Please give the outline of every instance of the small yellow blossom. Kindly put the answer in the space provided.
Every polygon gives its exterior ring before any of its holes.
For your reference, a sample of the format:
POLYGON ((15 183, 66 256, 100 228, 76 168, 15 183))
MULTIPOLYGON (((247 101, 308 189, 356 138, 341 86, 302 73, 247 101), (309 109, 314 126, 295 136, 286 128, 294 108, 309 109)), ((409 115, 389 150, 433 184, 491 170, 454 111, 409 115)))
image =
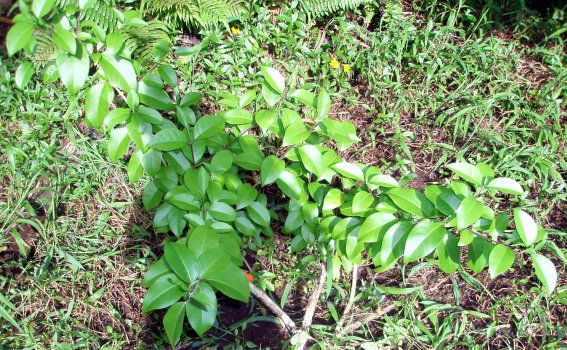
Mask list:
POLYGON ((240 29, 233 27, 230 28, 230 29, 233 34, 236 35, 237 35, 241 32, 240 29))
POLYGON ((340 65, 338 61, 334 59, 332 59, 329 64, 331 64, 329 65, 333 68, 338 68, 340 65))
POLYGON ((351 69, 351 66, 347 64, 346 64, 344 65, 343 66, 343 71, 348 73, 351 69))

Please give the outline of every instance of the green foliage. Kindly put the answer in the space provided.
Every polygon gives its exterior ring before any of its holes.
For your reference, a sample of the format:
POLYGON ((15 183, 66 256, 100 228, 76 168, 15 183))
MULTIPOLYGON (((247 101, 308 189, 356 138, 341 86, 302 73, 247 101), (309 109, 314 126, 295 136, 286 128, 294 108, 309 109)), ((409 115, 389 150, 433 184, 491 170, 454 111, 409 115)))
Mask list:
MULTIPOLYGON (((169 341, 173 345, 180 340, 185 319, 200 336, 214 325, 217 313, 217 292, 245 303, 250 296, 249 285, 242 269, 242 250, 258 251, 272 234, 272 221, 278 208, 284 217, 283 231, 291 236, 291 251, 298 254, 306 250, 317 252, 315 258, 329 263, 335 279, 342 269, 348 271, 355 265, 372 263, 378 272, 423 259, 447 273, 468 269, 478 273, 487 267, 492 278, 512 269, 517 256, 531 256, 535 274, 549 295, 557 285, 557 273, 553 262, 541 254, 546 245, 548 231, 539 226, 529 213, 517 207, 511 212, 496 213, 492 207, 501 194, 523 196, 525 191, 517 181, 506 177, 495 177, 495 171, 486 164, 461 161, 446 166, 459 178, 426 187, 425 191, 404 187, 406 182, 384 174, 379 167, 348 161, 335 151, 348 149, 360 141, 351 122, 338 119, 331 111, 333 95, 325 86, 299 84, 296 70, 291 77, 266 64, 252 65, 246 91, 239 94, 225 92, 218 103, 224 109, 205 116, 197 109, 202 94, 180 84, 174 67, 164 63, 170 52, 157 37, 150 54, 128 50, 128 37, 98 26, 56 27, 51 34, 55 49, 55 73, 70 92, 84 98, 85 116, 89 124, 106 132, 108 155, 115 163, 129 153, 127 172, 132 182, 149 175, 142 195, 145 209, 156 209, 152 224, 156 232, 171 232, 164 245, 164 254, 147 272, 142 285, 148 289, 142 305, 145 312, 168 308, 162 321, 169 341), (289 200, 278 207, 262 191, 273 182, 289 200), (156 63, 145 70, 140 59, 152 60, 156 63)), ((8 42, 10 55, 33 44, 28 27, 15 25, 9 34, 8 42)), ((16 72, 16 84, 21 87, 30 80, 30 62, 24 62, 16 72)), ((46 11, 41 7, 22 15, 23 22, 45 27, 36 17, 46 11)), ((137 13, 130 13, 121 24, 147 28, 137 13)), ((55 12, 69 20, 82 18, 78 12, 68 11, 64 14, 56 8, 55 12)), ((196 52, 182 49, 175 52, 190 55, 196 52)))
POLYGON ((145 14, 154 18, 158 18, 168 24, 177 29, 186 28, 194 28, 207 27, 220 22, 227 24, 229 19, 240 16, 244 11, 244 0, 167 0, 163 1, 159 0, 142 0, 142 7, 145 14))
POLYGON ((370 4, 374 1, 370 0, 301 0, 300 3, 301 9, 306 12, 310 16, 316 18, 325 16, 336 13, 340 11, 348 10, 352 10, 364 5, 370 4))

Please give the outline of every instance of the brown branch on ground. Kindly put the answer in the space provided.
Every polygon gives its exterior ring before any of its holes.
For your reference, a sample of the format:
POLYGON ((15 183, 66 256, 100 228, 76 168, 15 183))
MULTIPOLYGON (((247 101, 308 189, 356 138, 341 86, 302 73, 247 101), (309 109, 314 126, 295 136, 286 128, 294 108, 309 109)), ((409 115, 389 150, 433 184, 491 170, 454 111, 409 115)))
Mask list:
POLYGON ((252 294, 259 300, 273 313, 278 317, 284 326, 284 328, 288 333, 289 336, 297 332, 297 327, 293 321, 275 302, 270 299, 270 297, 252 283, 250 281, 249 284, 252 294))
POLYGON ((319 277, 319 281, 310 297, 309 301, 307 305, 302 325, 302 330, 306 330, 311 326, 316 307, 320 297, 326 278, 327 273, 326 268, 324 263, 320 263, 320 267, 321 271, 319 277))

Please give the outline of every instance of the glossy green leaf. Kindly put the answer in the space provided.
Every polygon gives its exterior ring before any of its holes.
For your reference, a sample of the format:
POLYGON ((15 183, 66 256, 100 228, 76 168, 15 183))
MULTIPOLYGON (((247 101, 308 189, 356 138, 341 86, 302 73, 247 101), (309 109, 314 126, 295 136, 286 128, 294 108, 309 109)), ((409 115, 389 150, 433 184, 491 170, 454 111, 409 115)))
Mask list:
POLYGON ((278 186, 286 196, 299 201, 304 191, 302 183, 295 175, 285 169, 280 175, 276 182, 278 186))
POLYGON ((512 179, 503 177, 499 177, 494 179, 487 184, 488 188, 496 190, 500 192, 508 194, 521 195, 525 192, 519 183, 512 179))
POLYGON ((139 107, 133 115, 135 117, 155 125, 162 125, 164 122, 164 118, 160 113, 160 112, 155 109, 149 107, 143 106, 139 106, 139 107))
POLYGON ((399 187, 399 185, 397 181, 392 177, 388 175, 376 174, 378 175, 371 176, 368 182, 374 185, 387 188, 398 187, 399 187))
POLYGON ((468 227, 474 223, 479 220, 482 215, 483 204, 471 195, 462 200, 459 206, 456 211, 457 223, 457 229, 461 230, 468 227))
POLYGON ((161 166, 162 162, 162 156, 161 152, 151 149, 146 152, 140 155, 140 161, 145 171, 151 176, 156 176, 161 166))
POLYGON ((281 99, 282 95, 272 88, 268 82, 267 81, 263 81, 262 83, 262 87, 261 92, 263 97, 266 102, 267 106, 271 107, 276 105, 281 99))
POLYGON ((203 254, 216 248, 219 246, 219 235, 211 227, 207 226, 201 226, 196 228, 191 231, 189 236, 187 245, 190 251, 194 254, 196 258, 200 259, 203 254))
POLYGON ((38 18, 40 18, 44 16, 51 11, 51 10, 56 2, 56 0, 33 0, 31 8, 34 15, 38 18))
POLYGON ((116 128, 111 131, 108 143, 108 154, 111 160, 114 162, 118 161, 126 152, 128 148, 130 142, 130 138, 126 127, 119 127, 121 128, 116 128))
POLYGON ((425 220, 415 225, 408 235, 405 246, 404 255, 404 262, 407 263, 420 259, 428 255, 436 249, 443 240, 445 236, 446 231, 442 223, 425 220))
POLYGON ((139 85, 138 94, 141 102, 146 105, 153 108, 160 110, 168 111, 173 110, 174 106, 169 96, 164 89, 151 86, 146 84, 142 82, 139 85))
POLYGON ((331 105, 331 99, 329 95, 325 89, 322 89, 319 94, 317 98, 317 106, 318 116, 319 118, 323 118, 327 116, 329 114, 331 105))
POLYGON ((557 271, 555 266, 551 260, 544 256, 540 254, 532 254, 531 256, 536 275, 546 290, 548 295, 552 293, 556 286, 557 282, 557 271))
POLYGON ((231 109, 226 111, 222 114, 226 122, 233 125, 251 124, 253 120, 253 114, 245 109, 231 109))
POLYGON ((328 191, 324 198, 322 210, 332 210, 341 206, 343 202, 342 193, 339 189, 332 189, 328 191))
POLYGON ((285 80, 282 74, 277 70, 273 68, 269 67, 263 67, 261 68, 263 76, 266 80, 270 87, 278 93, 282 94, 285 89, 285 80))
POLYGON ((169 128, 160 131, 155 135, 152 138, 148 146, 154 149, 162 151, 170 151, 178 149, 188 145, 189 141, 187 135, 183 132, 175 128, 169 128))
POLYGON ((275 110, 258 110, 255 115, 254 119, 258 125, 264 132, 271 128, 272 127, 276 121, 276 115, 277 115, 275 110))
POLYGON ((231 264, 223 269, 209 274, 205 277, 208 282, 228 297, 247 303, 250 296, 250 287, 248 283, 248 280, 243 270, 231 264))
POLYGON ((186 245, 180 243, 166 242, 164 248, 164 254, 167 264, 180 279, 186 283, 190 284, 195 281, 198 277, 197 257, 188 249, 186 245))
POLYGON ((397 206, 404 211, 422 218, 429 218, 435 216, 435 206, 428 200, 424 194, 419 191, 414 189, 396 188, 391 188, 386 194, 394 203, 397 206))
POLYGON ((243 216, 239 216, 236 220, 235 225, 236 229, 245 236, 252 237, 256 236, 257 230, 253 223, 247 217, 243 216))
POLYGON ((514 252, 509 248, 501 244, 497 244, 492 250, 489 257, 489 271, 491 278, 494 278, 501 274, 505 272, 513 265, 515 258, 514 252))
POLYGON ((177 302, 170 307, 164 316, 163 323, 164 328, 167 336, 168 341, 172 346, 176 345, 180 338, 183 328, 184 324, 185 312, 185 302, 177 302))
POLYGON ((320 178, 325 169, 323 161, 322 155, 318 148, 312 145, 304 145, 298 149, 301 156, 301 160, 303 164, 306 169, 314 174, 319 178, 320 178))
POLYGON ((154 181, 149 181, 144 188, 142 196, 143 204, 145 209, 148 210, 155 208, 161 201, 163 197, 164 193, 160 190, 159 190, 154 181))
POLYGON ((380 251, 380 260, 383 266, 388 266, 403 255, 406 241, 408 234, 413 226, 410 222, 399 222, 390 227, 386 232, 383 238, 380 251))
POLYGON ((154 281, 146 293, 143 300, 142 311, 147 312, 157 309, 161 309, 174 304, 186 293, 186 286, 184 286, 182 281, 177 278, 172 272, 163 276, 154 281))
POLYGON ((262 163, 260 173, 263 186, 270 184, 276 181, 280 176, 285 169, 285 162, 277 157, 273 155, 268 155, 262 163))
POLYGON ((267 227, 270 223, 270 216, 269 212, 266 207, 266 206, 258 202, 252 202, 246 209, 250 217, 254 222, 262 227, 267 227))
POLYGON ((103 54, 99 62, 100 65, 106 77, 112 85, 124 91, 137 90, 138 84, 137 77, 133 66, 131 62, 125 59, 107 54, 103 54))
POLYGON ((71 55, 75 55, 77 50, 77 42, 75 37, 71 31, 62 27, 61 25, 56 25, 52 36, 52 40, 55 45, 60 49, 65 51, 71 54, 71 55))
POLYGON ((516 208, 514 211, 514 221, 518 234, 522 240, 525 245, 528 246, 532 244, 536 241, 538 232, 537 225, 533 218, 527 213, 520 209, 516 208))
POLYGON ((161 64, 158 68, 158 72, 161 78, 171 87, 176 87, 177 85, 177 76, 176 72, 173 67, 169 64, 161 64))
POLYGON ((61 80, 70 93, 73 94, 77 93, 83 86, 87 80, 90 67, 90 59, 88 54, 82 46, 78 46, 76 55, 72 56, 66 53, 62 52, 59 53, 56 59, 56 64, 61 80))
POLYGON ((231 222, 235 221, 237 217, 235 209, 225 203, 221 202, 216 202, 211 205, 209 212, 212 217, 220 221, 227 222, 231 222))
POLYGON ((171 274, 171 269, 167 265, 164 258, 162 257, 151 266, 146 272, 142 281, 142 286, 147 288, 152 285, 154 281, 167 274, 171 274))
POLYGON ((391 224, 393 224, 397 219, 394 215, 387 213, 375 213, 366 218, 361 226, 358 232, 357 237, 358 241, 361 242, 370 243, 379 241, 382 237, 391 224))
POLYGON ((308 138, 310 134, 310 132, 306 125, 302 122, 298 122, 288 126, 285 130, 284 138, 282 146, 296 145, 300 144, 308 138))
POLYGON ((364 181, 364 175, 362 171, 359 167, 354 164, 347 162, 341 162, 333 165, 330 167, 333 169, 343 176, 347 177, 348 178, 360 181, 364 181))
POLYGON ((191 326, 199 336, 203 336, 214 324, 217 316, 217 299, 214 291, 208 283, 201 282, 198 289, 186 306, 186 316, 191 326))
POLYGON ((16 71, 15 76, 15 80, 16 86, 20 89, 22 89, 27 85, 34 73, 34 67, 32 63, 28 61, 26 61, 19 65, 16 71))
POLYGON ((179 104, 183 107, 187 107, 193 105, 197 103, 201 100, 202 96, 202 93, 198 92, 189 92, 184 95, 179 104))
POLYGON ((430 200, 441 213, 448 216, 454 215, 460 204, 460 200, 454 193, 451 189, 444 187, 436 185, 430 185, 425 188, 425 193, 426 197, 430 200))
POLYGON ((89 124, 93 127, 97 128, 102 126, 109 111, 109 107, 114 97, 114 93, 110 85, 105 83, 100 83, 91 87, 87 92, 85 100, 85 116, 89 124))
POLYGON ((352 201, 352 212, 355 213, 361 213, 365 212, 370 209, 374 201, 374 197, 372 195, 365 191, 359 191, 354 197, 352 201))
POLYGON ((138 180, 143 176, 143 169, 142 165, 140 161, 140 151, 138 151, 133 153, 128 163, 127 169, 127 173, 130 183, 134 183, 138 180))
POLYGON ((226 173, 231 168, 233 160, 233 156, 231 151, 225 150, 221 150, 215 154, 211 160, 210 168, 211 172, 220 175, 226 173))
POLYGON ((238 187, 237 196, 237 202, 236 209, 238 210, 246 207, 253 202, 258 196, 258 192, 251 184, 245 183, 238 187))
POLYGON ((34 24, 27 22, 18 22, 13 25, 8 32, 6 39, 6 44, 7 48, 8 56, 11 56, 22 49, 29 43, 32 38, 34 29, 34 24))
POLYGON ((204 116, 199 118, 195 124, 193 135, 195 140, 199 140, 206 139, 213 137, 220 133, 224 133, 225 122, 223 118, 216 116, 204 116))
POLYGON ((447 168, 459 176, 463 179, 472 183, 479 186, 482 184, 483 175, 480 169, 474 165, 468 163, 460 162, 456 162, 446 166, 447 168))
POLYGON ((461 265, 460 260, 461 253, 460 249, 457 245, 458 241, 455 236, 451 233, 447 232, 444 238, 442 243, 437 247, 437 251, 439 259, 439 266, 442 271, 446 273, 452 273, 458 270, 461 265))
POLYGON ((468 247, 467 265, 472 271, 476 273, 480 273, 486 266, 491 252, 492 244, 484 239, 484 238, 476 236, 468 247))
MULTIPOLYGON (((104 118, 104 124, 107 128, 111 129, 115 126, 120 124, 126 121, 130 118, 131 112, 130 108, 115 108, 107 114, 104 118)), ((134 139, 131 134, 129 129, 129 134, 132 139, 134 139)))
POLYGON ((313 108, 316 108, 316 99, 315 95, 311 92, 303 89, 298 89, 289 95, 292 97, 300 101, 306 105, 313 108))

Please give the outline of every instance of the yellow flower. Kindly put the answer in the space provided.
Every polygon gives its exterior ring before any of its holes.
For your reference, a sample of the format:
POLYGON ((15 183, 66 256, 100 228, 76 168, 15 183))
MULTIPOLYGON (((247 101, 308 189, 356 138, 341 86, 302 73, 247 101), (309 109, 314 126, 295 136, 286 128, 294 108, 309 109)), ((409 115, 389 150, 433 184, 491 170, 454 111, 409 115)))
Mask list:
POLYGON ((343 71, 348 73, 351 69, 351 66, 347 64, 346 64, 344 65, 343 66, 343 71))
POLYGON ((329 64, 331 64, 329 65, 333 68, 338 68, 340 65, 338 61, 334 59, 332 59, 329 64))
POLYGON ((230 29, 233 34, 236 35, 237 35, 241 32, 240 29, 233 27, 230 28, 230 29))

